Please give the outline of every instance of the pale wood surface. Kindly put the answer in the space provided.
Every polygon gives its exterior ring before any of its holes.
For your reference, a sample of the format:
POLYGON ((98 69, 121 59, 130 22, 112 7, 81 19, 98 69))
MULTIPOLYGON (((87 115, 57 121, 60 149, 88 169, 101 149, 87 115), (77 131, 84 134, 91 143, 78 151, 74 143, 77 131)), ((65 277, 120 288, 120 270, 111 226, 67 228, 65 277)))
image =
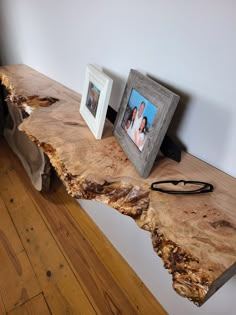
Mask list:
MULTIPOLYGON (((23 249, 27 254, 45 300, 39 297, 36 302, 29 298, 27 303, 18 308, 14 307, 11 314, 20 314, 26 312, 33 312, 34 308, 40 303, 39 309, 45 307, 45 301, 50 309, 51 314, 157 314, 167 314, 124 260, 117 252, 75 200, 67 194, 63 185, 56 178, 53 182, 53 194, 41 194, 35 190, 22 167, 4 141, 0 140, 0 173, 1 177, 0 186, 0 195, 10 216, 4 215, 1 206, 0 211, 4 226, 9 227, 7 237, 13 234, 9 221, 11 217, 20 239, 11 237, 15 248, 23 249), (79 217, 74 218, 70 213, 79 214, 79 217)), ((11 291, 5 290, 5 299, 15 289, 11 287, 11 291)))
POLYGON ((70 194, 79 198, 92 199, 106 203, 122 213, 132 216, 140 227, 150 231, 154 249, 163 260, 166 267, 173 276, 173 286, 178 293, 189 298, 200 305, 236 272, 236 190, 235 179, 229 176, 188 154, 183 154, 181 164, 162 157, 158 160, 149 178, 145 180, 140 178, 113 136, 111 125, 107 122, 102 140, 96 141, 84 122, 79 113, 80 96, 48 78, 25 66, 11 66, 1 68, 0 73, 9 76, 9 80, 3 80, 11 93, 27 95, 39 94, 43 96, 47 95, 60 100, 48 108, 41 108, 36 111, 21 125, 21 129, 47 154, 60 177, 65 183, 70 194), (148 187, 154 180, 177 179, 208 181, 215 185, 215 191, 210 194, 191 196, 171 196, 149 191, 148 187), (13 83, 16 89, 11 89, 13 83))

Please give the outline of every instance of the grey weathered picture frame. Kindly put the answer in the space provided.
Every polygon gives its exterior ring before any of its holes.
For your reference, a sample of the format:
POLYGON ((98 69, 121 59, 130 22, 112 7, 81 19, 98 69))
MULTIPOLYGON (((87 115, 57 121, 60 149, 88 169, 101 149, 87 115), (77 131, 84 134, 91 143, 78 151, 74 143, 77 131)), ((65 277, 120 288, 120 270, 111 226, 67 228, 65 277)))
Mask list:
MULTIPOLYGON (((180 98, 179 96, 155 81, 149 78, 135 70, 131 69, 117 116, 114 126, 114 134, 127 156, 133 164, 141 177, 146 178, 149 176, 164 137, 180 98), (152 124, 149 126, 149 130, 145 137, 145 142, 141 150, 135 143, 124 126, 126 117, 127 109, 131 110, 133 105, 130 104, 131 96, 134 94, 133 91, 142 98, 148 101, 150 107, 149 112, 154 111, 156 106, 156 112, 153 116, 152 124)), ((139 104, 137 104, 138 109, 139 104)))

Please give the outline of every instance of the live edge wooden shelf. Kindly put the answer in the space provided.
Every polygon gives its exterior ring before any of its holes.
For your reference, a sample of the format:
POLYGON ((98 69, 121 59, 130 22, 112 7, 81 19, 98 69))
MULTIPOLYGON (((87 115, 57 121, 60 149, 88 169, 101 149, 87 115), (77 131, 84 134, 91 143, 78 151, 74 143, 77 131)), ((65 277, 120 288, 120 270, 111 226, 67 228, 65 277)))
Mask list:
POLYGON ((176 292, 200 306, 236 272, 236 180, 194 157, 184 152, 181 163, 177 163, 167 158, 161 158, 157 161, 149 178, 145 179, 140 178, 115 139, 112 134, 112 127, 107 121, 102 140, 95 140, 79 113, 80 95, 24 65, 0 67, 0 80, 7 90, 9 95, 8 100, 18 107, 22 107, 25 103, 36 108, 33 113, 21 123, 20 128, 49 158, 59 176, 63 180, 70 195, 77 198, 91 199, 105 203, 122 213, 132 217, 139 227, 150 232, 154 250, 162 259, 165 267, 172 276, 173 280, 173 287, 176 292), (185 196, 168 195, 150 191, 149 186, 155 180, 174 179, 197 180, 211 182, 215 187, 215 191, 209 194, 185 196), (39 106, 44 104, 42 100, 51 98, 58 101, 47 107, 39 106), (30 97, 37 94, 41 99, 37 97, 30 97))

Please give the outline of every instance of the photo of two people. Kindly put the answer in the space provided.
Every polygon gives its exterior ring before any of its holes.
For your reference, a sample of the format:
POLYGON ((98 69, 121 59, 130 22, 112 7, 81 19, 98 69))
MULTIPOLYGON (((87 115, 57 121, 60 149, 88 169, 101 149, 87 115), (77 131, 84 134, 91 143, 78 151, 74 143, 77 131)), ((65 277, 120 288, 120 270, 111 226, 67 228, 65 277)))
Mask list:
POLYGON ((148 134, 151 128, 155 117, 158 110, 156 106, 155 106, 139 93, 134 89, 132 89, 130 96, 124 116, 122 122, 122 128, 126 131, 128 135, 135 144, 140 151, 142 151, 148 134))

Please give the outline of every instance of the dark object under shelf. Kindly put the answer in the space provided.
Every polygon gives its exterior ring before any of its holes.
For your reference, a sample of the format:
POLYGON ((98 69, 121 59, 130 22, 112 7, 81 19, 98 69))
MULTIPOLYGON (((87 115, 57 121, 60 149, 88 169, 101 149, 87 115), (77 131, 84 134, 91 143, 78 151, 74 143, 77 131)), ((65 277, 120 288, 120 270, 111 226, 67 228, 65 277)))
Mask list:
POLYGON ((1 84, 1 80, 0 82, 0 135, 3 135, 3 133, 5 122, 6 117, 8 113, 7 105, 5 99, 7 95, 7 93, 6 88, 1 84))

